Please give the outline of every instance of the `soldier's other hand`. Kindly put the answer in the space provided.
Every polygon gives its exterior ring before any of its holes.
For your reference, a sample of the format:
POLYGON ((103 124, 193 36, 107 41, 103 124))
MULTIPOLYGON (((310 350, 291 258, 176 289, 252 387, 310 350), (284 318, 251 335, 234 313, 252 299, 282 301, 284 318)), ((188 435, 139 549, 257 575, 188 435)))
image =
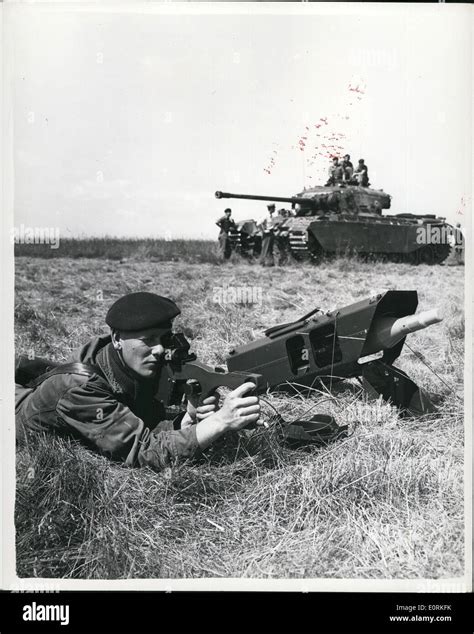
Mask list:
POLYGON ((218 396, 212 395, 203 400, 202 404, 196 408, 196 418, 198 423, 203 420, 207 418, 213 414, 218 410, 218 396))
POLYGON ((202 401, 202 402, 199 406, 199 398, 194 396, 189 396, 187 404, 187 411, 181 422, 181 428, 184 428, 194 424, 198 423, 216 412, 218 408, 218 397, 215 395, 211 395, 202 401))

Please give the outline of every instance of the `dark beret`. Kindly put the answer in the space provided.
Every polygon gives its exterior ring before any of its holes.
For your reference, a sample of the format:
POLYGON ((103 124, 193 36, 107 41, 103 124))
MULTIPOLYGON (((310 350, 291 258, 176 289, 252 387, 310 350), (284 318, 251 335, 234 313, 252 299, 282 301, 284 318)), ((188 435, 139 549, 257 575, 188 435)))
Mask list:
POLYGON ((226 208, 224 211, 224 213, 229 213, 227 212, 231 213, 233 211, 229 208, 226 208))
POLYGON ((109 309, 106 316, 106 323, 112 328, 125 331, 136 331, 156 327, 167 327, 171 325, 171 320, 181 312, 174 302, 169 299, 160 296, 153 293, 145 292, 135 292, 124 296, 118 299, 109 309))

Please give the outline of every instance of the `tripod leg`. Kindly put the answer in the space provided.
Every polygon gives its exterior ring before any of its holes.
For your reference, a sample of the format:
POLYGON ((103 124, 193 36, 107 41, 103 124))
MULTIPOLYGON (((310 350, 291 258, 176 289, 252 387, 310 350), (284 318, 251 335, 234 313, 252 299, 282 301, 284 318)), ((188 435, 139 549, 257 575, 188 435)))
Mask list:
POLYGON ((384 400, 392 402, 396 407, 410 415, 417 416, 437 411, 437 408, 430 398, 428 393, 414 383, 402 370, 378 360, 368 363, 364 366, 360 377, 362 386, 372 397, 382 396, 384 400))

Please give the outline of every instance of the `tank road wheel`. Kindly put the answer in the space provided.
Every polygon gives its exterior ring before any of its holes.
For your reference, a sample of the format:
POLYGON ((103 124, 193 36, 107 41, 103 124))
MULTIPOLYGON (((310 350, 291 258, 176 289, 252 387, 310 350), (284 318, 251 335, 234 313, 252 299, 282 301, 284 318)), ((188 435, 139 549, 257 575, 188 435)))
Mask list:
POLYGON ((426 245, 414 251, 407 256, 407 261, 411 263, 416 265, 423 264, 432 264, 434 259, 433 254, 431 249, 431 245, 426 245))
POLYGON ((300 262, 304 262, 310 260, 310 254, 308 248, 308 235, 306 231, 297 230, 299 231, 290 231, 288 238, 289 246, 289 250, 292 256, 296 261, 300 262))
POLYGON ((309 262, 310 260, 310 255, 308 251, 293 251, 292 249, 291 254, 295 261, 300 262, 309 262))
POLYGON ((415 253, 417 256, 417 263, 431 265, 440 263, 446 259, 449 255, 450 251, 450 246, 446 244, 442 244, 436 245, 426 245, 416 251, 415 253))
POLYGON ((451 246, 448 244, 441 244, 437 245, 433 245, 434 252, 435 256, 434 264, 441 264, 444 260, 448 258, 451 252, 451 246))

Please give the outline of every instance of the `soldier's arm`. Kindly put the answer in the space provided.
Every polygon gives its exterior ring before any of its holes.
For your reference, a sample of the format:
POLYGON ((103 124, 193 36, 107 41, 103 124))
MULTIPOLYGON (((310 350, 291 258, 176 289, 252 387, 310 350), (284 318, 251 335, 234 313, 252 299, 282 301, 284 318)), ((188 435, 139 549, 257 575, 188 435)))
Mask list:
POLYGON ((99 386, 88 381, 65 392, 57 403, 56 412, 62 424, 68 431, 81 438, 90 446, 111 459, 123 461, 129 466, 148 466, 160 470, 180 459, 192 458, 199 455, 201 451, 197 441, 195 425, 179 429, 182 415, 173 421, 158 422, 157 427, 151 431, 145 425, 128 407, 118 401, 105 389, 101 390, 99 386))

